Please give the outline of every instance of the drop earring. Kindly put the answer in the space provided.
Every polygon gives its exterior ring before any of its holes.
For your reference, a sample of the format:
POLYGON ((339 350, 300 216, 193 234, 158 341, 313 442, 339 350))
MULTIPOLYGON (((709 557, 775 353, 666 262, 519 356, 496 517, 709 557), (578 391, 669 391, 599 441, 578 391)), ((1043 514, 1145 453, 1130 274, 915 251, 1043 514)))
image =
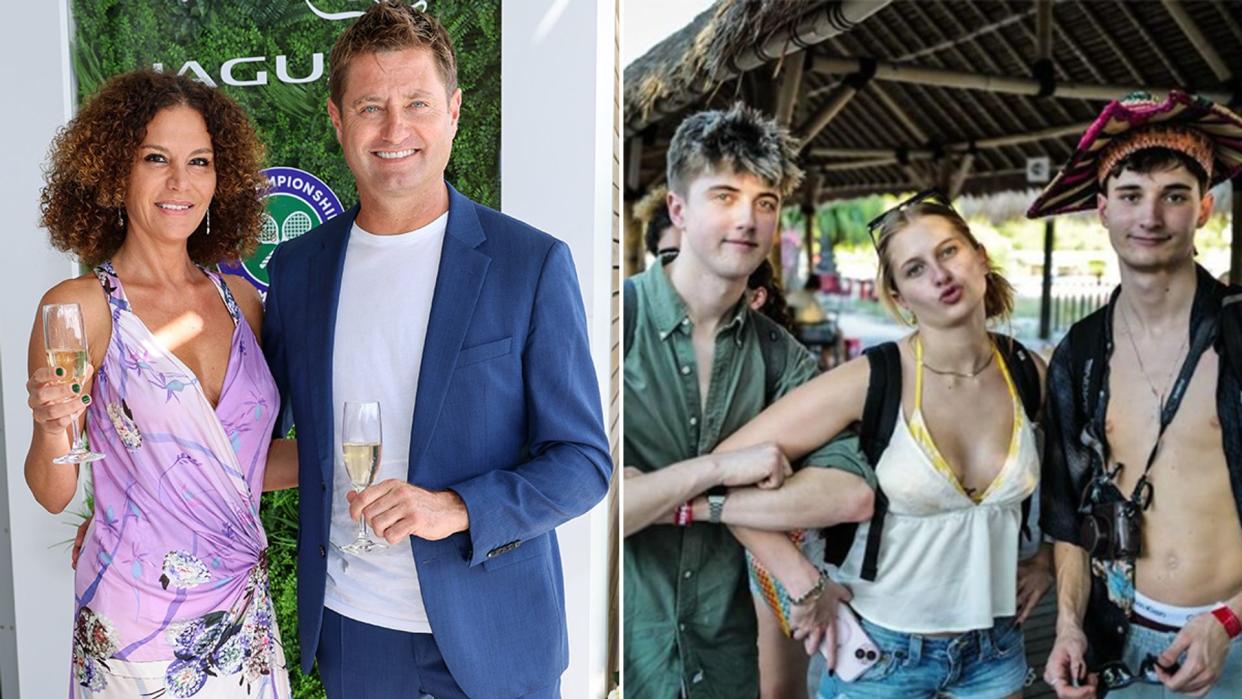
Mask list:
POLYGON ((209 236, 211 231, 210 222, 210 210, 207 211, 206 218, 206 222, 205 235, 209 236))
POLYGON ((117 210, 118 222, 118 226, 122 229, 124 229, 125 225, 123 213, 123 208, 118 208, 117 210))

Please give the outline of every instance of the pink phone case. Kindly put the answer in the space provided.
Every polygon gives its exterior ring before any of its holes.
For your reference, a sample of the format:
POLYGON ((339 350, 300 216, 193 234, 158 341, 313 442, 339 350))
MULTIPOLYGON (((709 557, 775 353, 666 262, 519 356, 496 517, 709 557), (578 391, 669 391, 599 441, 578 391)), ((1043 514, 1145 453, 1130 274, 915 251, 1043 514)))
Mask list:
MULTIPOLYGON (((843 603, 837 606, 836 622, 834 625, 836 641, 836 654, 835 673, 843 682, 852 682, 866 670, 879 661, 881 652, 867 636, 852 609, 843 603)), ((821 645, 821 652, 826 653, 826 645, 821 645)))

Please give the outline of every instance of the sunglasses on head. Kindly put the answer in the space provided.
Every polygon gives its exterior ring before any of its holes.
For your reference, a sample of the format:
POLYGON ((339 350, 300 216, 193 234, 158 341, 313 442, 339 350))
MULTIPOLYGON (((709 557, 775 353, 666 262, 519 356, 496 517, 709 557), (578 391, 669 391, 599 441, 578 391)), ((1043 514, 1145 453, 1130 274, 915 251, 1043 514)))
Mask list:
POLYGON ((922 202, 929 202, 941 205, 953 209, 950 200, 940 189, 932 188, 921 191, 886 210, 867 224, 867 229, 874 246, 878 249, 877 230, 882 228, 891 218, 922 202))

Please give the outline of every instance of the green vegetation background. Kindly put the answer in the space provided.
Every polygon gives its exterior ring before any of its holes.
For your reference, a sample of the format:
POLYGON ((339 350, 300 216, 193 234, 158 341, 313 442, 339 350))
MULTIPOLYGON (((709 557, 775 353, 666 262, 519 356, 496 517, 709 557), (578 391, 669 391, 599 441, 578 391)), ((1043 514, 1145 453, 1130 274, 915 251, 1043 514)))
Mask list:
MULTIPOLYGON (((267 166, 295 166, 317 175, 333 189, 347 207, 356 202, 356 191, 326 113, 328 55, 337 36, 350 23, 319 19, 301 0, 164 0, 73 0, 73 59, 79 100, 87 99, 108 76, 160 62, 166 71, 176 72, 189 60, 197 61, 218 85, 247 109, 267 149, 267 166), (256 69, 268 71, 268 85, 249 87, 222 86, 219 66, 230 58, 265 56, 265 62, 237 66, 235 77, 241 81, 254 77, 256 69), (290 76, 296 78, 310 75, 312 54, 323 53, 324 75, 313 83, 292 86, 276 81, 275 56, 287 55, 290 76)), ((454 42, 463 97, 461 119, 446 177, 468 197, 495 208, 499 206, 500 72, 500 3, 492 0, 430 0, 428 10, 445 25, 454 42)), ((305 699, 324 696, 318 677, 300 674, 296 606, 296 564, 297 490, 264 494, 261 515, 268 534, 271 585, 295 697, 305 699)), ((359 0, 316 0, 316 7, 325 12, 365 9, 370 3, 359 0)))

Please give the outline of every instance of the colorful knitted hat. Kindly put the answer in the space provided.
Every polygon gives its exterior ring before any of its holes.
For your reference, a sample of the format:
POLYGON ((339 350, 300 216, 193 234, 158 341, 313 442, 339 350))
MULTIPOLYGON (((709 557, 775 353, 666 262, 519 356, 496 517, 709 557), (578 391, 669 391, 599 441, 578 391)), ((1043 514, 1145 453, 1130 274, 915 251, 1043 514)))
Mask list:
POLYGON ((1109 103, 1084 134, 1068 162, 1029 208, 1027 217, 1035 218, 1096 208, 1096 196, 1103 179, 1117 162, 1134 152, 1155 147, 1162 147, 1184 153, 1200 164, 1209 176, 1211 187, 1242 172, 1242 117, 1227 108, 1203 98, 1172 90, 1162 102, 1145 92, 1136 92, 1109 103))

